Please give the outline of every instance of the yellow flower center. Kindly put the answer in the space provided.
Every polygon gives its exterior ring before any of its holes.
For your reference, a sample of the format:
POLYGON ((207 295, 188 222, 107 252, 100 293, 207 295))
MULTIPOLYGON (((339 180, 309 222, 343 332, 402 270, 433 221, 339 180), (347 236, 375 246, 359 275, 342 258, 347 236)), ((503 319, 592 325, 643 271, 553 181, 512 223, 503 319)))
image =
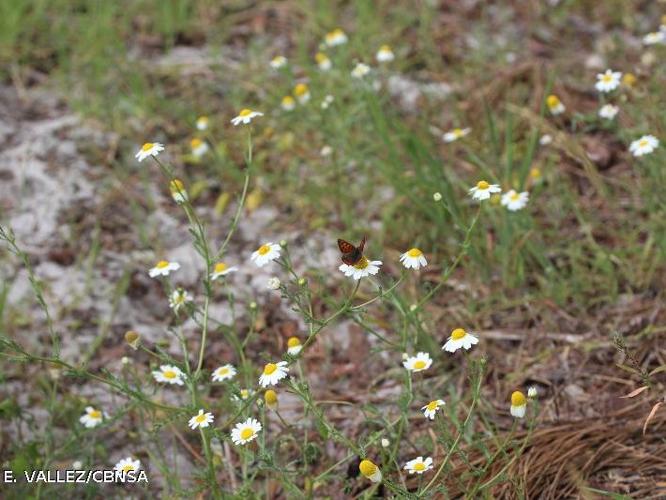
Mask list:
POLYGON ((367 258, 364 256, 362 256, 360 260, 353 266, 357 269, 364 269, 368 267, 369 266, 369 262, 367 258))
POLYGON ((254 435, 254 431, 253 429, 248 427, 243 429, 240 434, 241 439, 246 440, 250 438, 254 435))
POLYGON ((408 256, 413 257, 418 257, 422 255, 422 252, 417 248, 412 248, 407 252, 408 256))
POLYGON ((228 267, 225 263, 221 262, 219 262, 215 264, 214 271, 215 273, 219 273, 224 272, 227 268, 228 267))
POLYGON ((307 85, 301 83, 301 84, 296 85, 295 89, 294 87, 294 92, 296 96, 302 96, 308 93, 308 89, 307 85))
POLYGON ((426 362, 422 360, 418 360, 414 362, 413 368, 416 369, 421 369, 425 368, 426 364, 426 362))
POLYGON ((177 373, 172 370, 167 370, 163 372, 163 376, 168 379, 173 379, 177 377, 177 373))
POLYGON ((321 64, 329 59, 324 53, 319 52, 319 53, 316 54, 315 57, 316 62, 321 64))
POLYGON ((513 201, 518 201, 520 198, 520 194, 516 192, 515 192, 511 194, 510 199, 513 201))
POLYGON ((383 45, 380 47, 380 51, 383 52, 391 52, 391 47, 388 45, 383 45))
POLYGON ((541 172, 539 168, 535 167, 530 170, 530 176, 535 179, 537 179, 541 177, 541 172))
POLYGON ((413 467, 415 471, 424 471, 426 467, 424 463, 422 462, 417 462, 413 467))
POLYGON ((489 188, 490 187, 489 183, 483 180, 477 183, 477 189, 481 190, 485 190, 489 188))
POLYGON ((560 103, 560 101, 558 97, 554 95, 549 95, 547 98, 547 106, 552 109, 553 108, 557 107, 560 103))
POLYGON ((458 128, 455 128, 452 132, 456 138, 458 138, 462 137, 464 133, 462 129, 458 128))
POLYGON ((229 368, 227 367, 223 367, 218 369, 217 373, 221 376, 225 375, 229 373, 229 368))
POLYGON ((296 347, 301 345, 301 344, 300 340, 296 337, 292 337, 290 338, 289 338, 287 343, 288 347, 296 347))
POLYGON ((203 144, 203 141, 201 139, 197 138, 193 138, 190 142, 192 150, 193 149, 195 149, 199 147, 203 144))
POLYGON ((198 118, 197 123, 200 125, 205 125, 207 124, 209 120, 208 117, 204 116, 198 118))
POLYGON ((142 147, 142 149, 144 152, 150 150, 152 147, 153 149, 153 143, 145 143, 142 147))
POLYGON ((371 476, 377 472, 377 467, 374 463, 369 460, 365 459, 367 460, 362 460, 360 464, 359 465, 359 469, 362 474, 367 477, 371 476))
POLYGON ((258 250, 259 255, 266 255, 270 250, 270 246, 268 245, 262 245, 258 250))
POLYGON ((126 473, 135 470, 134 466, 130 464, 127 464, 123 466, 121 470, 126 473))
POLYGON ((641 147, 645 147, 648 146, 649 142, 647 139, 641 139, 638 144, 640 148, 641 147))
POLYGON ((91 410, 88 414, 90 418, 97 419, 99 419, 103 416, 102 415, 101 411, 97 410, 91 410))
POLYGON ((250 116, 249 115, 253 112, 249 109, 245 108, 240 111, 239 116, 244 117, 250 116))
POLYGON ((522 392, 518 391, 514 391, 511 396, 511 405, 514 406, 524 406, 526 403, 526 398, 524 394, 522 392))
POLYGON ((276 371, 277 369, 277 365, 273 363, 269 363, 265 365, 264 372, 265 375, 270 375, 276 371))
POLYGON ((249 396, 249 391, 246 389, 242 389, 241 388, 240 393, 242 399, 247 399, 249 396))
POLYGON ((433 411, 437 410, 438 406, 438 402, 436 401, 432 401, 427 405, 426 409, 429 411, 433 411))
POLYGON ((206 414, 202 413, 203 414, 200 414, 195 417, 195 421, 200 424, 206 421, 206 414))
POLYGON ((451 338, 454 340, 459 340, 465 337, 466 333, 464 329, 460 328, 458 328, 453 330, 451 334, 451 338))
POLYGON ((613 80, 613 76, 610 74, 604 74, 602 77, 602 81, 605 83, 609 83, 613 80))
POLYGON ((294 99, 290 96, 285 96, 284 98, 283 96, 282 103, 285 105, 290 105, 294 103, 294 99))

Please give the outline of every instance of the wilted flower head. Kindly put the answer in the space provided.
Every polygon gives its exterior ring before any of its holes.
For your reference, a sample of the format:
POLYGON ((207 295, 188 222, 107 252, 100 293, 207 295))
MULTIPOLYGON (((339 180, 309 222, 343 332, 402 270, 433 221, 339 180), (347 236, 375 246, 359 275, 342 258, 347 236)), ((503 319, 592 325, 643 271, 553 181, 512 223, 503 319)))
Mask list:
POLYGON ((295 100, 292 96, 288 95, 282 98, 281 105, 282 109, 286 111, 291 111, 295 109, 296 103, 295 105, 295 100))
POLYGON ((304 83, 298 83, 294 88, 294 95, 300 104, 306 104, 310 99, 310 92, 308 86, 304 83))
POLYGON ((394 60, 395 56, 389 45, 382 45, 376 54, 376 58, 377 62, 382 63, 390 62, 394 60))
POLYGON ((169 305, 176 313, 187 303, 193 300, 192 296, 184 289, 179 287, 172 292, 169 298, 169 305))
POLYGON ((290 337, 287 342, 288 350, 289 354, 294 356, 298 355, 301 351, 303 347, 301 343, 299 338, 294 336, 295 337, 290 337))
POLYGON ((326 34, 325 39, 325 43, 330 47, 346 44, 348 40, 347 36, 343 30, 339 28, 337 28, 332 31, 326 34))
POLYGON ((382 475, 380 470, 371 460, 365 459, 360 462, 359 466, 359 470, 362 475, 368 479, 373 482, 380 482, 382 479, 382 475))
POLYGON ((124 336, 125 340, 129 346, 136 350, 140 341, 140 336, 137 332, 132 330, 128 330, 125 334, 124 336))
POLYGON ((351 72, 351 76, 354 78, 361 79, 367 75, 370 71, 370 67, 367 65, 363 63, 358 63, 355 67, 351 72))
POLYGON ((619 111, 619 109, 617 106, 610 104, 606 104, 601 107, 598 113, 599 117, 610 120, 613 120, 619 111))
POLYGON ((209 118, 206 116, 200 116, 196 121, 196 127, 198 130, 203 131, 207 129, 209 125, 209 118))
POLYGON ((264 394, 264 400, 267 407, 275 412, 278 408, 278 399, 277 394, 273 389, 268 389, 264 394))
POLYGON ((197 138, 193 138, 190 142, 190 146, 193 157, 200 158, 210 149, 207 143, 201 139, 197 138))
POLYGON ((471 128, 457 128, 445 133, 442 137, 444 141, 448 143, 453 142, 468 135, 471 132, 471 128))
POLYGON ((274 69, 279 69, 287 65, 287 58, 281 55, 276 55, 270 62, 270 67, 274 69))
POLYGON ((552 115, 558 115, 562 113, 566 110, 565 106, 563 104, 557 96, 552 94, 547 97, 546 102, 547 107, 552 115))
POLYGON ((320 70, 325 71, 327 71, 331 69, 332 65, 330 58, 325 54, 321 52, 319 52, 315 54, 315 60, 320 70))
POLYGON ((172 179, 169 184, 169 190, 174 201, 179 204, 185 203, 188 199, 188 195, 184 185, 182 181, 178 179, 172 179))
POLYGON ((517 418, 523 418, 525 415, 527 402, 525 396, 522 392, 518 391, 514 391, 511 396, 511 402, 510 411, 511 415, 517 418))

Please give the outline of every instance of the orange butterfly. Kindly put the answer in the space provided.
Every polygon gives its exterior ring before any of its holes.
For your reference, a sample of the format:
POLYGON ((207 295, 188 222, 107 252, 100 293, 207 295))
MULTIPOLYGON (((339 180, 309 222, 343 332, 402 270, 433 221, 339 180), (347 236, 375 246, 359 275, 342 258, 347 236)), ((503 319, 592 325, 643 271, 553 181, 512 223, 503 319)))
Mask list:
POLYGON ((342 239, 337 239, 338 246, 343 255, 341 256, 343 263, 348 265, 353 266, 359 262, 363 256, 363 251, 366 240, 365 235, 362 240, 357 247, 350 243, 342 239))

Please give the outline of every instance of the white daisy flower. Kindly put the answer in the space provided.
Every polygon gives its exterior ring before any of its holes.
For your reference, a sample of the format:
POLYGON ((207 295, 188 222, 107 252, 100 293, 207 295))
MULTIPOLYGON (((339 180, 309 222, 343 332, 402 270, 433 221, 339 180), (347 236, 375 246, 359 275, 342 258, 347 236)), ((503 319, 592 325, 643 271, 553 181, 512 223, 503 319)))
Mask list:
POLYGON ((338 28, 326 34, 325 39, 325 44, 330 47, 338 46, 341 45, 346 44, 348 40, 347 36, 343 30, 338 28))
POLYGON ((261 424, 255 418, 248 418, 245 422, 237 423, 231 432, 231 438, 235 445, 243 445, 249 443, 257 437, 262 428, 261 424))
POLYGON ((172 292, 169 298, 169 306, 176 312, 187 303, 192 301, 193 297, 188 292, 181 288, 178 288, 172 292))
POLYGON ((527 401, 523 393, 519 391, 514 391, 511 396, 511 402, 510 411, 511 415, 517 418, 524 418, 526 411, 527 401))
POLYGON ((189 420, 188 425, 191 429, 202 428, 202 429, 207 427, 213 422, 214 418, 213 414, 209 412, 205 413, 203 409, 200 409, 198 413, 189 420))
POLYGON ((478 184, 469 190, 469 194, 471 195, 474 200, 481 201, 489 199, 491 196, 493 194, 501 192, 501 188, 496 184, 489 184, 486 180, 482 180, 477 183, 478 184))
POLYGON ((378 63, 385 63, 393 61, 395 58, 395 56, 389 45, 382 45, 376 54, 376 59, 378 63))
POLYGON ((545 134, 540 137, 539 142, 540 145, 545 146, 551 144, 553 139, 552 140, 552 136, 549 134, 545 134))
POLYGON ((321 52, 318 52, 315 56, 315 60, 320 70, 325 71, 327 71, 331 69, 332 65, 332 63, 329 57, 325 54, 321 52))
POLYGON ((325 157, 327 157, 331 155, 333 151, 332 147, 328 145, 324 145, 320 151, 320 156, 325 157))
POLYGON ((648 154, 652 153, 659 145, 659 140, 652 135, 645 135, 640 138, 632 142, 629 148, 629 150, 635 157, 639 157, 648 154))
POLYGON ((212 380, 215 382, 222 382, 234 378, 237 372, 235 367, 229 363, 225 365, 221 366, 214 370, 212 374, 212 380))
POLYGON ((280 257, 281 250, 280 245, 269 242, 259 247, 256 251, 251 254, 251 259, 258 267, 262 267, 266 264, 280 257))
POLYGON ((431 401, 426 405, 421 408, 423 412, 425 417, 431 420, 434 420, 436 413, 441 406, 445 405, 444 401, 440 399, 431 401))
POLYGON ((442 197, 441 193, 437 192, 433 193, 433 199, 436 203, 437 202, 441 201, 443 197, 442 197))
POLYGON ((287 58, 281 55, 276 55, 270 62, 270 67, 273 69, 279 69, 287 65, 287 58))
POLYGON ((281 105, 282 109, 286 111, 291 111, 295 109, 296 105, 295 100, 292 96, 288 95, 282 98, 281 105))
POLYGON ((354 78, 361 79, 367 75, 370 71, 370 67, 367 65, 363 63, 358 63, 355 67, 351 72, 351 76, 354 78))
POLYGON ((280 380, 288 376, 289 369, 286 361, 282 361, 275 363, 269 363, 265 365, 263 372, 259 379, 259 383, 262 387, 266 387, 270 385, 277 385, 280 380))
POLYGON ((281 285, 279 278, 275 277, 270 277, 267 283, 267 288, 271 290, 279 290, 281 285))
POLYGON ((108 416, 99 410, 89 406, 85 408, 85 414, 80 417, 79 421, 87 428, 93 428, 101 424, 103 419, 108 416))
POLYGON ((157 382, 179 385, 183 385, 184 383, 183 379, 185 375, 178 367, 171 365, 161 365, 159 370, 153 371, 152 374, 154 378, 157 382))
POLYGON ((164 146, 160 143, 156 142, 154 143, 145 143, 139 151, 135 156, 139 162, 143 161, 146 158, 150 156, 156 156, 162 151, 164 151, 164 146))
POLYGON ((377 483, 382 480, 382 474, 379 468, 370 460, 365 459, 360 462, 359 466, 359 470, 363 476, 373 482, 377 483))
POLYGON ((154 278, 160 276, 168 276, 171 271, 175 271, 180 268, 180 264, 176 262, 171 262, 164 260, 160 260, 153 268, 149 270, 149 277, 154 278))
POLYGON ((408 461, 403 468, 411 474, 418 473, 416 474, 421 474, 429 470, 433 469, 433 461, 431 457, 424 458, 420 456, 415 459, 408 461))
POLYGON ((209 149, 209 145, 204 141, 198 138, 193 138, 190 142, 191 151, 193 156, 197 158, 204 156, 209 149))
POLYGON ((604 73, 597 74, 597 81, 595 87, 598 91, 604 93, 612 91, 616 89, 620 85, 622 76, 622 72, 615 72, 608 68, 604 73))
POLYGON ((619 107, 611 104, 606 104, 601 107, 598 113, 599 117, 610 120, 613 120, 619 111, 619 107))
POLYGON ((179 204, 185 203, 188 199, 188 195, 184 185, 182 181, 178 179, 172 179, 169 184, 169 189, 172 197, 175 202, 179 204))
POLYGON ((363 255, 359 261, 353 266, 344 263, 339 266, 339 270, 347 276, 357 280, 370 275, 377 275, 379 268, 382 264, 382 261, 370 261, 363 255))
POLYGON ((245 108, 240 111, 239 115, 233 118, 230 122, 235 126, 242 124, 250 124, 253 118, 263 116, 263 113, 245 108))
POLYGON ((200 116, 196 121, 196 128, 201 131, 207 130, 207 129, 209 125, 209 118, 206 116, 200 116))
POLYGON ((474 345, 478 343, 479 341, 477 337, 461 328, 458 328, 453 330, 449 338, 442 348, 444 350, 452 353, 461 348, 468 350, 474 345))
POLYGON ((466 136, 471 132, 471 128, 456 128, 452 130, 443 134, 442 138, 445 142, 450 143, 455 141, 466 136))
POLYGON ((564 113, 566 109, 564 105, 556 95, 549 95, 546 100, 546 104, 549 110, 552 115, 558 115, 564 113))
POLYGON ((294 356, 298 355, 301 351, 303 347, 298 337, 290 337, 287 343, 288 349, 287 353, 293 356, 294 356))
POLYGON ((116 471, 125 473, 130 472, 136 472, 141 468, 141 464, 139 460, 134 460, 131 456, 126 458, 122 459, 115 464, 114 469, 116 471))
POLYGON ((529 198, 529 192, 523 192, 519 193, 512 189, 502 195, 501 202, 502 206, 504 206, 510 211, 517 211, 523 209, 527 205, 529 198))
POLYGON ((401 255, 399 260, 403 263, 404 267, 408 269, 412 268, 416 270, 427 265, 427 261, 424 255, 420 249, 416 248, 412 248, 401 255))
POLYGON ((408 370, 414 372, 418 372, 426 370, 432 365, 432 360, 427 352, 418 352, 416 356, 412 357, 407 357, 403 362, 403 366, 408 370))
POLYGON ((666 31, 659 31, 657 32, 653 32, 646 34, 643 38, 643 43, 646 45, 651 45, 662 44, 666 43, 666 31))
POLYGON ((309 101, 311 96, 308 86, 304 83, 300 83, 295 86, 293 91, 294 95, 300 104, 305 104, 309 101))
POLYGON ((528 398, 533 399, 537 397, 538 395, 538 391, 536 386, 530 386, 528 389, 527 394, 528 398))
POLYGON ((216 263, 210 276, 210 280, 216 280, 219 278, 238 270, 239 269, 235 266, 230 267, 223 262, 216 263))

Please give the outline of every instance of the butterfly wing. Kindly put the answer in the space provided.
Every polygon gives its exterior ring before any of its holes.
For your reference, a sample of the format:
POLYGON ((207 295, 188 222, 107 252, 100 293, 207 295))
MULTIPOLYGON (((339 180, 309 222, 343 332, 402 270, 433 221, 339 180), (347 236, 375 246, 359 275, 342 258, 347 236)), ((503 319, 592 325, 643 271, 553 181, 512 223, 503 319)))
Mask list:
POLYGON ((363 240, 358 248, 352 244, 344 240, 340 239, 337 240, 339 248, 343 255, 341 256, 343 263, 352 266, 359 262, 363 254, 362 251, 366 239, 365 236, 363 240))
POLYGON ((358 247, 358 249, 362 255, 366 241, 366 237, 364 234, 364 236, 358 247))

